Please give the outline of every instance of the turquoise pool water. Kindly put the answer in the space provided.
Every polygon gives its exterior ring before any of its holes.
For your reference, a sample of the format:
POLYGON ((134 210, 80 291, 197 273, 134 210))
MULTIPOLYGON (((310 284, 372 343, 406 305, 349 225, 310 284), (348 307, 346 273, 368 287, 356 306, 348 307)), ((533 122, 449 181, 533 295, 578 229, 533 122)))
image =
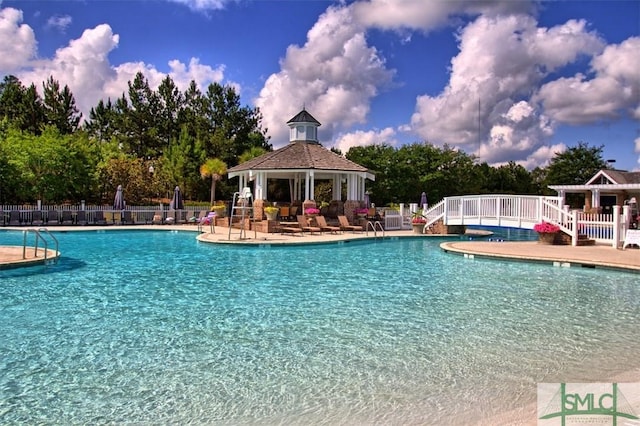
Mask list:
MULTIPOLYGON (((415 239, 296 248, 254 248, 222 247, 198 243, 189 232, 100 232, 57 233, 63 257, 58 266, 0 272, 0 424, 409 424, 463 424, 534 402, 537 382, 605 381, 620 372, 639 368, 640 290, 638 275, 579 268, 555 268, 548 265, 466 259, 440 251, 440 239, 415 239)), ((0 232, 0 245, 21 243, 22 233, 0 232)))

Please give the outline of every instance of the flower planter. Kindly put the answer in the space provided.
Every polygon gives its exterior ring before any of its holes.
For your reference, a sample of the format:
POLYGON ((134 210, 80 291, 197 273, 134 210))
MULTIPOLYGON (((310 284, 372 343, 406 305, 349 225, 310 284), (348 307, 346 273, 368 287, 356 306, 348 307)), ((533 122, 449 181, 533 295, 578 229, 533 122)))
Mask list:
POLYGON ((272 212, 266 212, 265 210, 265 215, 267 219, 268 220, 273 221, 277 220, 278 215, 278 211, 272 212))
POLYGON ((538 233, 539 238, 538 242, 539 244, 550 245, 554 245, 557 233, 553 232, 554 233, 538 233))
POLYGON ((414 223, 413 225, 412 223, 413 231, 414 233, 419 234, 423 234, 424 228, 425 223, 414 223))

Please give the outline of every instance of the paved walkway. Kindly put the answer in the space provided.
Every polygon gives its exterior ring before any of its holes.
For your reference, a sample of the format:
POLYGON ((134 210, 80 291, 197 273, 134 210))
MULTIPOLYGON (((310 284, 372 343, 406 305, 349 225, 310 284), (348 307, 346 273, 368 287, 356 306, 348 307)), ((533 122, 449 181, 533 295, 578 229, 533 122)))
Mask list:
POLYGON ((545 245, 534 242, 502 242, 480 241, 461 241, 459 242, 445 242, 439 246, 444 250, 449 252, 482 257, 497 258, 504 258, 517 260, 551 262, 558 266, 578 266, 620 269, 628 271, 640 272, 640 250, 631 248, 623 250, 617 250, 608 245, 582 246, 575 247, 564 245, 545 245))
MULTIPOLYGON (((617 250, 608 245, 585 246, 579 247, 543 245, 533 242, 499 242, 475 240, 473 241, 456 241, 444 242, 440 246, 444 251, 461 255, 531 261, 551 262, 559 266, 577 265, 591 267, 613 268, 640 273, 640 250, 631 248, 617 250)), ((232 230, 231 240, 229 240, 229 229, 224 227, 216 227, 215 233, 210 233, 210 227, 204 227, 205 232, 198 235, 200 241, 210 243, 244 245, 261 245, 334 243, 340 241, 365 239, 374 237, 373 231, 356 233, 348 232, 333 234, 326 232, 322 234, 290 234, 245 232, 247 239, 240 240, 238 230, 232 230)), ((198 227, 194 225, 138 225, 128 226, 113 225, 109 226, 76 226, 51 228, 52 231, 60 231, 133 230, 149 229, 156 230, 174 230, 198 233, 198 227)), ((18 247, 0 246, 0 268, 4 267, 45 261, 41 248, 36 258, 32 247, 27 249, 27 259, 22 259, 22 246, 18 247)), ((384 236, 403 237, 418 236, 411 230, 386 231, 384 236)), ((25 230, 25 227, 6 227, 1 229, 25 230)), ((425 235, 424 238, 443 237, 438 235, 425 235)), ((48 258, 57 255, 51 249, 48 258)))

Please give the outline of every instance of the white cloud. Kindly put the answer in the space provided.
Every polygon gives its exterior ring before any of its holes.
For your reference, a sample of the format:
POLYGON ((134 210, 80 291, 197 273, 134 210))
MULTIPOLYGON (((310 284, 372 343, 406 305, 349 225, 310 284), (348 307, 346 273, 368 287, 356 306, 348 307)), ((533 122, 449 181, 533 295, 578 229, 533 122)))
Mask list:
POLYGON ((380 57, 376 49, 367 45, 363 29, 353 21, 350 9, 345 7, 329 7, 309 31, 303 47, 292 45, 288 47, 285 58, 281 59, 281 71, 269 77, 255 102, 264 116, 263 124, 269 131, 274 147, 282 146, 287 140, 288 130, 284 123, 304 106, 325 126, 320 128, 319 140, 332 139, 333 131, 358 123, 364 123, 369 112, 371 99, 378 94, 380 88, 390 83, 394 72, 385 68, 384 60, 380 57))
POLYGON ((375 27, 388 30, 397 30, 408 29, 428 31, 452 23, 452 19, 458 15, 477 15, 481 14, 490 15, 518 13, 524 13, 532 10, 534 3, 527 1, 507 1, 497 0, 475 1, 434 1, 425 6, 425 0, 371 0, 356 2, 352 5, 354 16, 364 25, 368 27, 375 27))
POLYGON ((47 27, 54 28, 63 33, 65 32, 67 28, 72 22, 72 18, 67 15, 61 16, 63 15, 57 15, 50 17, 47 21, 47 27))
POLYGON ((12 8, 0 9, 0 74, 8 74, 19 69, 26 63, 35 56, 37 46, 34 32, 27 24, 21 24, 23 17, 22 11, 12 8))
POLYGON ((544 78, 554 71, 574 61, 579 55, 600 53, 604 45, 595 33, 585 32, 585 23, 581 21, 571 21, 551 29, 539 28, 534 18, 523 15, 489 17, 481 16, 459 32, 459 54, 452 59, 450 82, 438 96, 423 95, 418 97, 415 111, 411 121, 414 131, 427 141, 436 144, 448 144, 478 155, 481 161, 486 161, 491 164, 525 158, 542 147, 553 133, 554 124, 544 110, 540 109, 531 96, 544 78))
MULTIPOLYGON (((137 72, 142 72, 152 88, 156 88, 167 75, 151 65, 140 62, 123 63, 117 66, 110 65, 108 54, 119 45, 119 36, 113 33, 110 25, 102 24, 92 29, 86 29, 79 38, 70 41, 68 45, 57 50, 52 58, 31 61, 29 57, 24 57, 13 66, 14 68, 24 70, 15 74, 26 87, 33 82, 41 92, 43 83, 51 76, 63 86, 68 85, 74 95, 78 109, 82 112, 84 119, 88 118, 89 110, 97 105, 99 100, 109 98, 115 100, 128 92, 128 82, 133 81, 137 72)), ((201 64, 197 58, 191 58, 188 65, 176 60, 169 61, 170 72, 168 73, 181 90, 186 90, 192 79, 202 91, 212 82, 221 82, 224 77, 224 65, 217 68, 201 64)), ((0 58, 0 72, 9 72, 12 67, 3 65, 0 58)), ((0 42, 0 51, 13 44, 0 42)), ((8 9, 2 9, 0 13, 4 13, 8 9)), ((239 92, 240 87, 235 85, 239 92)))
POLYGON ((354 132, 339 135, 332 147, 338 148, 344 155, 348 152, 350 148, 358 146, 364 146, 378 144, 385 144, 393 146, 398 145, 396 138, 396 133, 394 129, 390 127, 378 131, 374 130, 366 131, 359 130, 354 132))
POLYGON ((236 0, 168 0, 168 1, 185 5, 192 10, 202 12, 206 12, 212 10, 217 10, 224 9, 228 3, 236 0))
POLYGON ((636 119, 640 119, 640 60, 640 37, 632 37, 620 44, 607 46, 601 54, 594 57, 591 64, 594 75, 591 79, 582 74, 577 74, 573 77, 557 79, 542 86, 536 98, 543 106, 547 114, 556 121, 569 124, 587 124, 619 117, 627 114, 636 119))

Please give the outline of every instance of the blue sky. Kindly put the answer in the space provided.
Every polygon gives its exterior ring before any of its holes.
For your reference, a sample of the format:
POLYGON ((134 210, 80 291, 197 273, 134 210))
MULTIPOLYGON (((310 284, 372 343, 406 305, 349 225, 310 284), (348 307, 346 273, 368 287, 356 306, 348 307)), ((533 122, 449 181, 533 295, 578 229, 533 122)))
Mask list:
POLYGON ((135 74, 141 70, 154 87, 169 73, 183 90, 192 79, 204 88, 212 82, 233 85, 240 92, 243 104, 260 107, 274 148, 284 145, 289 137, 285 123, 304 106, 322 123, 319 136, 325 147, 336 146, 345 152, 353 146, 384 142, 395 146, 418 141, 457 147, 495 166, 513 160, 529 168, 544 165, 555 153, 583 141, 592 146, 604 145, 604 158, 616 160, 616 167, 629 170, 640 169, 640 1, 491 1, 372 0, 340 1, 306 0, 258 0, 0 1, 0 76, 14 74, 25 84, 35 82, 38 87, 51 75, 71 88, 84 115, 101 99, 120 97, 135 74))

